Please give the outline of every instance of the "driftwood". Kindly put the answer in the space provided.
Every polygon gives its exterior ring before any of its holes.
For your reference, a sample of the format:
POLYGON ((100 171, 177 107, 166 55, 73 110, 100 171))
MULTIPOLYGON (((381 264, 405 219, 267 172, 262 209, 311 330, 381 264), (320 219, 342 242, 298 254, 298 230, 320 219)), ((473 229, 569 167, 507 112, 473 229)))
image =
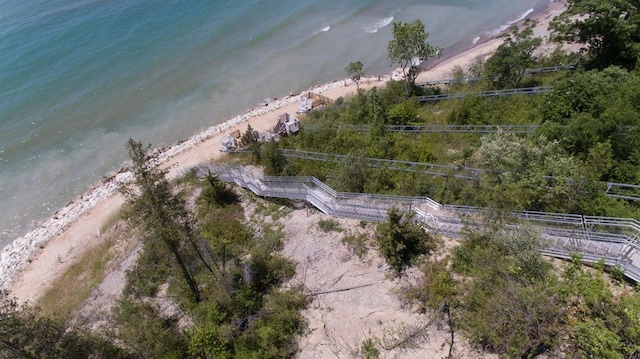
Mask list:
POLYGON ((375 285, 375 283, 371 284, 367 284, 361 285, 345 288, 327 291, 316 292, 314 293, 309 294, 309 296, 316 296, 326 294, 341 292, 349 291, 351 290, 358 289, 375 285))

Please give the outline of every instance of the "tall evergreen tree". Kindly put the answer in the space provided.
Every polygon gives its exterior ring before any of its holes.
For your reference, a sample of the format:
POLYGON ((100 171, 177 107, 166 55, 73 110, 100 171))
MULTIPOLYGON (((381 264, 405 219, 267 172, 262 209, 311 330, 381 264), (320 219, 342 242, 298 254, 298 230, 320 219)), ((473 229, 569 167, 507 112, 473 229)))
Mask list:
POLYGON ((163 243, 173 258, 183 278, 186 282, 192 295, 194 301, 200 302, 201 296, 198 285, 189 267, 187 257, 182 248, 194 242, 194 226, 182 198, 172 193, 170 184, 165 177, 166 172, 157 168, 157 156, 150 150, 150 146, 145 147, 139 142, 129 139, 127 146, 132 163, 132 168, 135 178, 133 187, 123 187, 123 192, 132 205, 135 214, 139 216, 149 235, 148 237, 163 243))

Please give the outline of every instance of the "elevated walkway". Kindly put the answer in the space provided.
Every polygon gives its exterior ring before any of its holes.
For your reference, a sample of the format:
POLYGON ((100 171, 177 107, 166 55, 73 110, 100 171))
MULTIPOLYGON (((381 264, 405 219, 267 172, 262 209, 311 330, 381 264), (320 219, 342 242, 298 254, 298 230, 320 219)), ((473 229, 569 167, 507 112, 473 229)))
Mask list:
MULTIPOLYGON (((333 216, 378 222, 386 220, 388 210, 394 207, 413 214, 413 221, 427 231, 450 237, 461 237, 463 228, 467 226, 482 226, 482 219, 489 211, 483 208, 467 206, 443 205, 427 197, 398 196, 337 192, 315 177, 296 177, 264 176, 257 170, 242 166, 217 167, 211 166, 200 166, 197 171, 202 176, 209 172, 217 174, 221 180, 234 183, 253 192, 258 196, 284 198, 306 201, 324 213, 333 216)), ((525 223, 529 224, 541 234, 542 244, 541 253, 554 257, 568 259, 575 253, 579 253, 585 263, 594 263, 604 259, 605 264, 612 266, 619 265, 624 271, 626 276, 636 282, 640 282, 640 222, 634 219, 526 211, 507 213, 508 227, 517 229, 518 224, 525 223)))
MULTIPOLYGON (((455 84, 472 83, 488 80, 493 80, 501 78, 501 75, 491 75, 493 76, 472 77, 468 77, 448 79, 444 79, 422 82, 416 83, 416 85, 424 87, 432 86, 437 85, 445 85, 447 86, 455 84)), ((528 74, 535 75, 543 73, 552 73, 564 70, 574 70, 578 67, 574 65, 568 65, 564 66, 558 66, 526 69, 523 73, 528 74)))
MULTIPOLYGON (((508 133, 526 135, 533 134, 537 130, 543 126, 539 125, 520 125, 514 124, 492 125, 462 125, 442 124, 420 125, 410 125, 385 125, 384 127, 387 132, 408 133, 468 133, 480 134, 503 133, 508 133)), ((355 131, 370 131, 371 125, 340 124, 339 128, 351 129, 355 131)), ((630 131, 636 131, 640 128, 637 126, 618 126, 617 134, 624 134, 630 131)), ((306 128, 314 128, 314 124, 307 124, 306 128)))
POLYGON ((533 87, 497 90, 484 91, 469 93, 457 93, 436 95, 422 96, 415 97, 419 103, 432 102, 455 99, 462 99, 468 96, 474 95, 480 97, 500 97, 520 95, 529 95, 529 96, 551 92, 554 88, 551 86, 541 86, 537 87, 533 87))
MULTIPOLYGON (((336 163, 357 160, 369 167, 374 168, 382 168, 387 170, 411 172, 419 174, 459 178, 469 180, 478 180, 480 175, 485 169, 454 165, 447 165, 407 161, 342 155, 301 150, 287 149, 281 149, 281 153, 286 157, 290 158, 326 162, 332 162, 336 163)), ((610 197, 619 198, 629 200, 640 201, 640 186, 636 185, 616 183, 606 183, 607 188, 604 194, 610 197)), ((552 175, 545 178, 554 178, 552 175)))

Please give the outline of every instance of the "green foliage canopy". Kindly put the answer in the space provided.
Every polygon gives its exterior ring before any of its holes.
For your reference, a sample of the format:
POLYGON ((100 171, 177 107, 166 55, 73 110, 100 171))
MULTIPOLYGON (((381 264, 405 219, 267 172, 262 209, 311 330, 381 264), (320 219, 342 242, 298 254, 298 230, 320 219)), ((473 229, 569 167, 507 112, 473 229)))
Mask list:
POLYGON ((0 358, 7 358, 51 359, 64 358, 76 359, 87 358, 119 358, 126 357, 126 352, 108 341, 90 333, 86 333, 79 330, 67 327, 67 323, 62 323, 55 319, 45 318, 38 315, 37 308, 21 307, 14 301, 0 298, 0 358))
POLYGON ((584 45, 583 50, 588 54, 587 65, 594 68, 603 69, 611 65, 618 65, 630 70, 634 68, 640 55, 640 21, 639 4, 637 0, 615 0, 611 1, 595 0, 568 0, 569 7, 567 11, 552 21, 551 27, 554 31, 555 40, 573 42, 584 45))
POLYGON ((402 213, 399 209, 394 207, 388 211, 388 220, 377 225, 377 233, 378 249, 387 262, 397 274, 413 263, 414 259, 422 255, 428 255, 436 249, 436 242, 434 238, 418 226, 412 223, 410 214, 402 213))
POLYGON ((429 33, 425 31, 424 25, 419 19, 411 23, 397 22, 393 23, 392 33, 393 39, 388 42, 388 57, 393 64, 399 65, 402 69, 405 80, 405 86, 406 94, 409 96, 419 72, 419 66, 414 63, 415 59, 423 61, 438 54, 440 49, 431 45, 427 41, 429 33))
POLYGON ((514 26, 510 30, 510 32, 502 36, 506 40, 496 50, 492 56, 488 59, 485 66, 489 74, 494 75, 501 75, 497 80, 501 87, 518 87, 524 76, 526 69, 532 67, 536 61, 534 55, 534 51, 542 44, 542 39, 537 37, 533 37, 533 28, 537 22, 527 19, 525 23, 525 27, 521 30, 514 26))
POLYGON ((640 183, 640 135, 640 94, 640 77, 617 67, 611 67, 604 70, 578 73, 556 82, 553 91, 547 95, 544 103, 541 108, 541 113, 545 122, 541 132, 549 138, 555 140, 569 153, 593 165, 594 179, 625 183, 640 183))
POLYGON ((349 78, 355 82, 357 87, 357 91, 359 91, 359 83, 362 76, 364 75, 363 68, 364 67, 361 61, 355 61, 357 62, 352 62, 346 66, 345 71, 348 74, 349 78))

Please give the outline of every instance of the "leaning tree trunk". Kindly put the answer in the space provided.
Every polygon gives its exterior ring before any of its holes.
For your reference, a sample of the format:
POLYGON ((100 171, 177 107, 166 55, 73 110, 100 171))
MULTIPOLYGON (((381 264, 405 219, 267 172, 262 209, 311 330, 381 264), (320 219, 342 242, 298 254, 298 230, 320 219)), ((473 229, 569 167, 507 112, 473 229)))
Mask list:
POLYGON ((166 239, 166 243, 174 256, 189 287, 191 291, 194 298, 195 302, 201 302, 201 295, 197 284, 195 280, 189 271, 185 262, 181 255, 175 242, 166 239))

